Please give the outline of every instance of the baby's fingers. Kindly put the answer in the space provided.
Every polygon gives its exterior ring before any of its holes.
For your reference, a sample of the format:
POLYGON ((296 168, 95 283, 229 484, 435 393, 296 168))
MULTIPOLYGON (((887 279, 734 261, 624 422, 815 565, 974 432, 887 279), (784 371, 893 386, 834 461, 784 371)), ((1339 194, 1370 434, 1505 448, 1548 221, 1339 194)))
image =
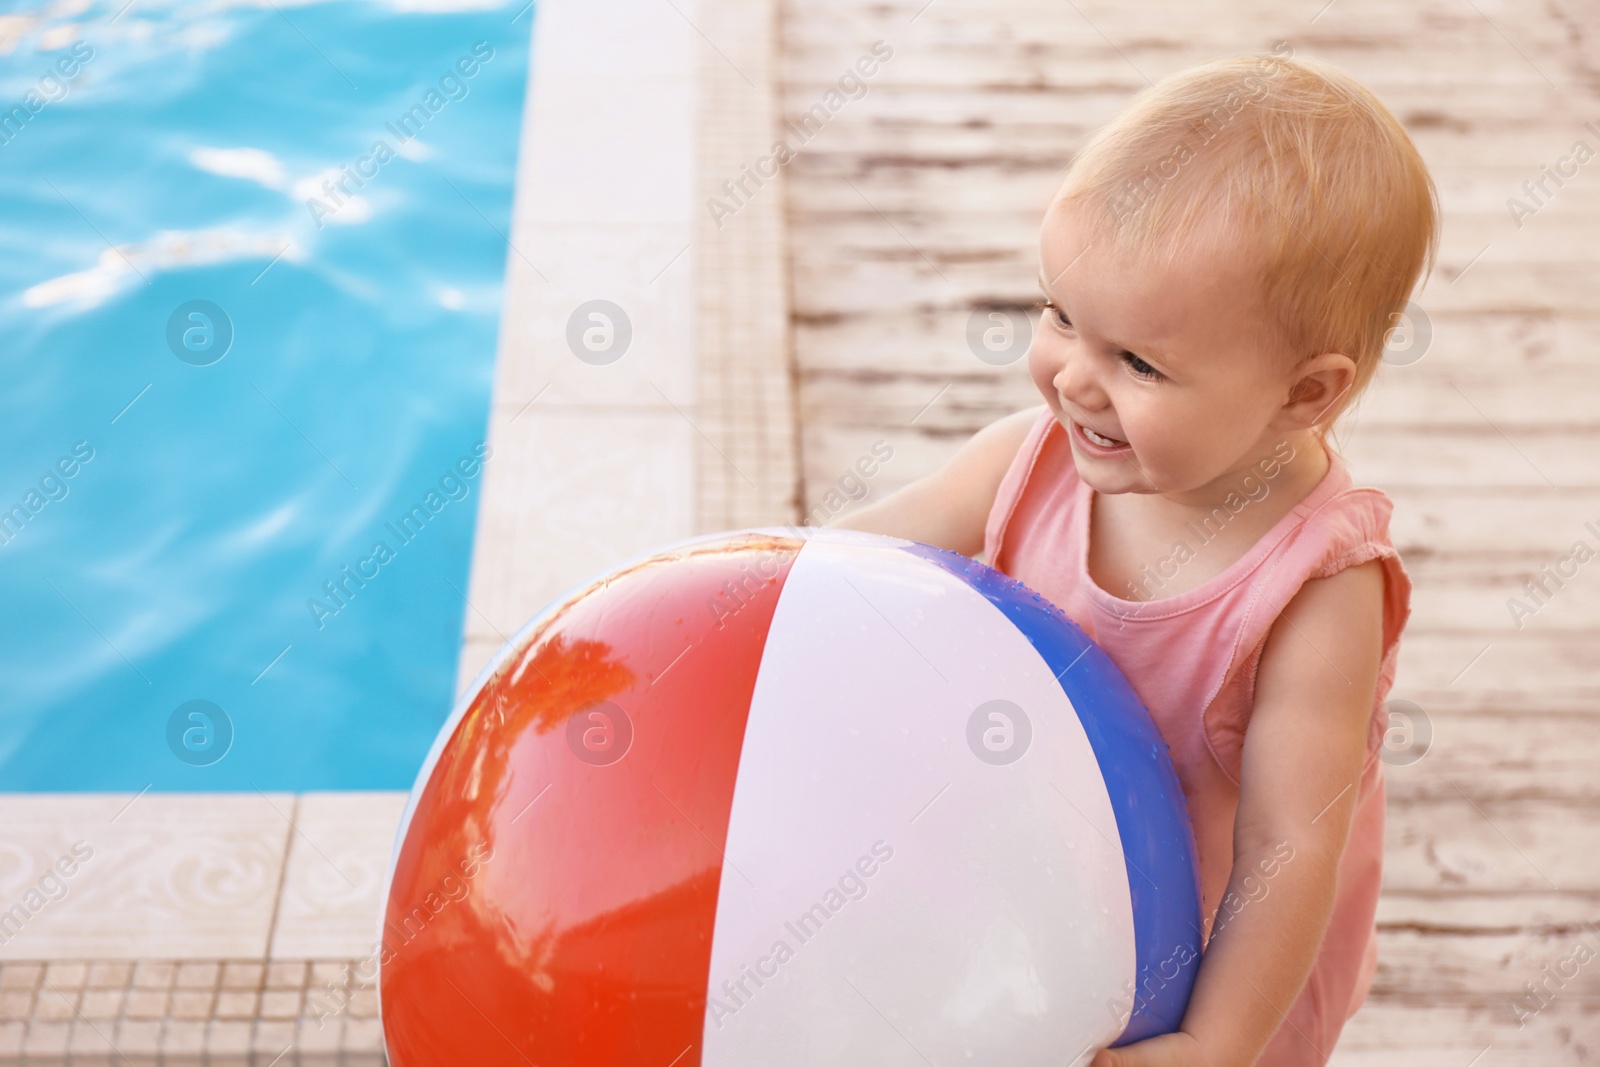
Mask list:
POLYGON ((1160 1036, 1115 1049, 1101 1050, 1090 1063, 1090 1067, 1204 1067, 1206 1061, 1198 1045, 1190 1035, 1180 1032, 1160 1036))

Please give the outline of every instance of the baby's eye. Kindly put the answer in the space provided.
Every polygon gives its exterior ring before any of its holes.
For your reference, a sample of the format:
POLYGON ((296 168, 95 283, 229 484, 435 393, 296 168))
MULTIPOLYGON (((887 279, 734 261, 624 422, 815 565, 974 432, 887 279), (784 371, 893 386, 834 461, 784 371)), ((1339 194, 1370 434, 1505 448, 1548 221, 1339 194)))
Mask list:
POLYGON ((1141 358, 1130 352, 1120 352, 1120 357, 1129 369, 1136 377, 1150 381, 1156 381, 1161 379, 1161 373, 1141 358))
POLYGON ((1041 309, 1049 308, 1054 314, 1054 317, 1058 324, 1065 328, 1071 328, 1072 325, 1070 321, 1056 304, 1050 300, 1046 299, 1038 302, 1035 307, 1041 309))

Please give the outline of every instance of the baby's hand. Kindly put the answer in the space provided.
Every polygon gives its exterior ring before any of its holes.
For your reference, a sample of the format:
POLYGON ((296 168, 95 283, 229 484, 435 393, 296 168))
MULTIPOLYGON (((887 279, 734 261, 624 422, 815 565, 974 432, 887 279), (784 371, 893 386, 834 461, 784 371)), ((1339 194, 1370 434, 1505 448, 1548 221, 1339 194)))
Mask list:
POLYGON ((1198 1041, 1187 1033, 1181 1031, 1147 1039, 1120 1048, 1100 1050, 1089 1067, 1212 1067, 1198 1041))

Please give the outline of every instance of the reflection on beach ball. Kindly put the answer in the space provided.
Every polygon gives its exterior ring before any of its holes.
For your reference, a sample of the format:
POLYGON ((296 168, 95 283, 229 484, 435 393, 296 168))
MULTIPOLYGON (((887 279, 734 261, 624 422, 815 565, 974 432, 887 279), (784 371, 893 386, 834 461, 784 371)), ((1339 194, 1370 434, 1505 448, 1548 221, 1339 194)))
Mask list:
POLYGON ((1060 611, 1020 584, 964 556, 912 542, 843 531, 794 528, 725 533, 673 545, 598 577, 546 609, 500 651, 441 731, 414 787, 396 846, 382 927, 380 994, 384 1038, 393 1067, 452 1065, 795 1067, 826 1062, 894 1067, 965 1063, 1023 1065, 1085 1062, 1094 1049, 1177 1029, 1197 967, 1200 912, 1192 836, 1177 778, 1155 726, 1112 663, 1060 611))

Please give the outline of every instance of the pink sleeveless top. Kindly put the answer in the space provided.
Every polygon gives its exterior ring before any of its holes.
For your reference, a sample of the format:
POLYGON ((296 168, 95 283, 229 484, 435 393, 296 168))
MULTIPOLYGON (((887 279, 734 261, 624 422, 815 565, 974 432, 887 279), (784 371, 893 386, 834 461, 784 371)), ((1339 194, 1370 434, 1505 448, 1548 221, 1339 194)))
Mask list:
POLYGON ((1386 576, 1382 661, 1354 819, 1339 871, 1332 919, 1307 986, 1258 1064, 1262 1067, 1322 1064, 1370 986, 1376 962, 1375 914, 1381 878, 1385 785, 1378 756, 1387 724, 1382 705, 1394 679, 1399 637, 1409 612, 1410 582, 1387 535, 1391 501, 1378 489, 1354 488, 1344 462, 1330 450, 1330 468, 1320 483, 1235 563, 1194 589, 1156 599, 1127 601, 1098 587, 1086 571, 1091 491, 1077 473, 1064 428, 1047 408, 1030 431, 1002 481, 986 524, 985 551, 989 564, 1042 594, 1094 638, 1134 685, 1170 748, 1195 829, 1207 938, 1231 874, 1242 746, 1252 711, 1255 673, 1269 629, 1303 583, 1373 559, 1381 560, 1386 576))

